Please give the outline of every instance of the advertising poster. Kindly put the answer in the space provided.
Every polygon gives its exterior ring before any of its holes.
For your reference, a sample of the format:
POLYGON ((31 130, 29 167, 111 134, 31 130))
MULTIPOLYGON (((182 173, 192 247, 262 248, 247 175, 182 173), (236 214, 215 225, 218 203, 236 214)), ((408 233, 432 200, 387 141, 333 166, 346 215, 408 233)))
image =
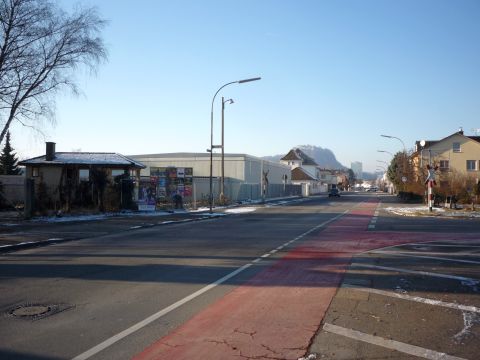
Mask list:
POLYGON ((144 178, 140 179, 139 188, 138 200, 137 204, 140 211, 154 211, 156 202, 156 186, 152 182, 150 178, 144 178))
POLYGON ((150 178, 142 178, 140 182, 138 202, 139 210, 155 210, 155 205, 160 206, 163 204, 169 203, 176 194, 180 195, 183 198, 193 196, 193 168, 158 167, 150 167, 150 178))

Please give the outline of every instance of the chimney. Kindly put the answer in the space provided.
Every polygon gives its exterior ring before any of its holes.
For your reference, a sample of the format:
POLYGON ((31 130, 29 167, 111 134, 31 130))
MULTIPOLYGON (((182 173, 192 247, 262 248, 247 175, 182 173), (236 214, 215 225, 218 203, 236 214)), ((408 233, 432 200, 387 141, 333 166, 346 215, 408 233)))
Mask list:
POLYGON ((53 142, 46 142, 46 153, 45 160, 48 161, 53 161, 55 158, 55 143, 53 142))
POLYGON ((460 127, 458 133, 462 135, 464 134, 463 129, 464 128, 460 127))

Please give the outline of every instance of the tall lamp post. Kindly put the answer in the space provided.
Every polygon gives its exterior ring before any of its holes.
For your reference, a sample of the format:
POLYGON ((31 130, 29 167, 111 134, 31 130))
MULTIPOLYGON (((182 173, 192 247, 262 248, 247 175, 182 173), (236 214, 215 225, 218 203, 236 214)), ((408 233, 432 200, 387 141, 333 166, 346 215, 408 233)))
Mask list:
POLYGON ((377 152, 386 153, 390 154, 392 157, 393 159, 394 155, 394 154, 388 151, 384 150, 377 150, 377 152))
POLYGON ((213 148, 223 148, 223 144, 221 145, 213 145, 213 108, 215 99, 217 94, 225 87, 232 84, 240 84, 260 80, 262 77, 255 77, 257 78, 252 78, 235 81, 227 83, 221 86, 216 92, 213 97, 211 107, 211 138, 210 149, 206 151, 210 152, 210 165, 209 188, 210 186, 209 193, 209 210, 212 214, 213 202, 213 148))
POLYGON ((225 104, 227 103, 232 104, 234 103, 233 99, 229 99, 225 100, 223 96, 222 98, 222 112, 221 133, 221 150, 222 154, 221 163, 221 173, 220 194, 220 202, 223 203, 225 199, 225 171, 224 144, 224 118, 225 104))
POLYGON ((402 143, 404 151, 406 154, 406 150, 405 143, 399 138, 394 136, 388 135, 380 135, 383 137, 387 138, 396 139, 400 141, 402 143))
POLYGON ((407 176, 406 178, 407 172, 407 154, 405 144, 401 138, 395 136, 387 135, 382 134, 381 137, 389 138, 391 139, 395 139, 401 142, 403 147, 403 172, 402 181, 404 184, 407 180, 407 176))

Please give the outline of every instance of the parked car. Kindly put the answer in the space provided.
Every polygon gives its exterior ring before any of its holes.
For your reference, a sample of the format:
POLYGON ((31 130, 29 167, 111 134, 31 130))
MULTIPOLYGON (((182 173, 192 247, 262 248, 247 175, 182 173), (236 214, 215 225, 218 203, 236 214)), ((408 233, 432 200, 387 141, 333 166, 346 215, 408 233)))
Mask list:
POLYGON ((340 194, 338 189, 337 188, 333 188, 329 191, 328 196, 331 197, 340 197, 340 194))

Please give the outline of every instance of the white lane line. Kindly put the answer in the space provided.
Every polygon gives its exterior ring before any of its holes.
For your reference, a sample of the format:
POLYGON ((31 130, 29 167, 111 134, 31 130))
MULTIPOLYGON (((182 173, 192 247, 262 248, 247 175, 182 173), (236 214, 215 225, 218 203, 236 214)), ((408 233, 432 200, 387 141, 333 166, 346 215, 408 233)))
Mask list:
POLYGON ((439 306, 453 309, 461 311, 465 311, 477 313, 480 313, 480 308, 473 306, 463 305, 455 303, 450 303, 437 300, 408 295, 394 292, 370 288, 366 288, 354 285, 347 284, 343 284, 342 287, 345 288, 366 292, 388 297, 417 302, 429 305, 439 306))
POLYGON ((398 351, 407 354, 427 359, 436 360, 466 360, 466 359, 454 356, 428 349, 385 338, 364 333, 356 330, 350 329, 327 323, 325 323, 323 327, 324 330, 331 333, 367 343, 383 347, 392 350, 398 351))
POLYGON ((442 257, 431 256, 417 255, 401 253, 397 253, 393 251, 385 251, 377 250, 369 253, 381 254, 397 256, 404 257, 419 258, 436 260, 454 262, 473 264, 480 264, 480 261, 467 260, 459 259, 446 258, 442 257))
POLYGON ((480 283, 480 280, 461 276, 457 276, 448 274, 435 273, 423 271, 417 271, 413 270, 390 267, 381 266, 366 264, 356 263, 352 263, 351 266, 353 267, 357 267, 382 270, 394 272, 405 273, 417 275, 421 275, 455 280, 468 282, 469 283, 480 283))
POLYGON ((141 321, 129 328, 117 334, 92 348, 72 359, 74 360, 82 360, 87 359, 102 351, 122 339, 128 336, 151 323, 188 302, 226 281, 252 266, 252 263, 248 263, 223 277, 220 279, 204 287, 182 299, 167 307, 141 321))
POLYGON ((455 245, 451 244, 440 244, 420 243, 411 243, 409 244, 405 244, 405 246, 413 246, 432 247, 449 247, 472 248, 480 248, 480 245, 472 245, 462 244, 464 245, 458 244, 455 245))
MULTIPOLYGON (((419 251, 417 251, 411 250, 411 251, 383 250, 383 249, 395 249, 395 245, 391 247, 385 247, 380 250, 374 250, 366 252, 368 253, 375 253, 380 252, 400 254, 411 255, 417 254, 421 254, 427 256, 445 255, 447 253, 443 252, 419 251)), ((455 253, 450 253, 454 256, 480 257, 480 253, 464 252, 453 252, 455 253)))
MULTIPOLYGON (((77 356, 71 360, 84 360, 88 359, 111 346, 117 342, 155 321, 190 301, 221 284, 252 266, 254 263, 258 263, 264 258, 265 258, 271 255, 268 252, 260 257, 228 274, 220 279, 206 286, 165 308, 152 315, 117 334, 77 356)), ((282 246, 286 246, 302 238, 311 232, 332 222, 345 215, 348 211, 348 210, 318 225, 294 239, 282 245, 282 246)))

